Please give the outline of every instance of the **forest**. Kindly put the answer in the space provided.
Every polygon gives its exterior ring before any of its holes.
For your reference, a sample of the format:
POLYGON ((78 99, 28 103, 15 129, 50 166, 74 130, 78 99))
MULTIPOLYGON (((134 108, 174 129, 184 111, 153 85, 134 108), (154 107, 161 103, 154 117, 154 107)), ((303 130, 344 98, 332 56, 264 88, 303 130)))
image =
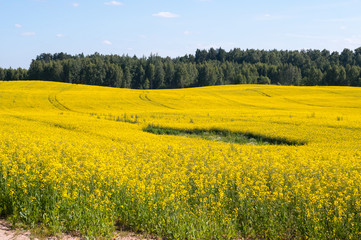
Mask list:
POLYGON ((0 80, 41 80, 124 88, 145 89, 180 88, 232 84, 271 84, 305 86, 323 85, 328 86, 361 86, 361 47, 354 50, 345 49, 341 52, 325 50, 259 50, 251 49, 243 50, 236 48, 226 51, 222 48, 205 50, 197 49, 194 55, 190 54, 177 58, 163 57, 152 54, 148 57, 142 57, 123 55, 104 55, 97 53, 85 56, 84 54, 70 55, 62 52, 53 54, 47 53, 41 54, 32 60, 29 69, 6 69, 0 68, 0 80))

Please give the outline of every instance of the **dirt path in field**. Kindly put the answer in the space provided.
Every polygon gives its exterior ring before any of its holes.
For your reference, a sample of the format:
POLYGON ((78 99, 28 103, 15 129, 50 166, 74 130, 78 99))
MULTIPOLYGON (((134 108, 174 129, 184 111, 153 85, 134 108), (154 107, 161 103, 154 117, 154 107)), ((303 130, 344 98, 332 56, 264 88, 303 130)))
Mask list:
MULTIPOLYGON (((64 235, 60 237, 46 237, 38 238, 33 236, 30 232, 25 230, 19 229, 14 230, 10 228, 10 224, 5 221, 1 219, 0 220, 0 240, 54 240, 81 240, 82 238, 72 236, 68 235, 64 235)), ((133 233, 126 233, 120 232, 115 234, 115 236, 112 240, 136 240, 155 239, 153 238, 144 238, 143 236, 137 235, 133 233)))

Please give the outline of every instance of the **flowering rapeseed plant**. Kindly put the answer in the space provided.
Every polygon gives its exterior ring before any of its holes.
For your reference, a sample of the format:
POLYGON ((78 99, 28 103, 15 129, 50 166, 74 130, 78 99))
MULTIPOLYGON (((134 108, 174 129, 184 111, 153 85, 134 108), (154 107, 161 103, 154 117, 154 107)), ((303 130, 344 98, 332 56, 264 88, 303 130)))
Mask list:
POLYGON ((14 222, 20 221, 32 227, 40 224, 54 232, 77 231, 89 237, 105 236, 111 237, 116 224, 138 231, 143 231, 174 239, 188 239, 237 238, 242 237, 279 239, 288 238, 359 239, 361 235, 361 127, 361 89, 345 87, 295 87, 244 85, 149 91, 98 87, 34 81, 21 82, 0 82, 0 213, 14 222), (270 139, 288 139, 305 145, 241 145, 181 136, 155 135, 141 130, 150 124, 171 129, 221 129, 264 136, 270 139))

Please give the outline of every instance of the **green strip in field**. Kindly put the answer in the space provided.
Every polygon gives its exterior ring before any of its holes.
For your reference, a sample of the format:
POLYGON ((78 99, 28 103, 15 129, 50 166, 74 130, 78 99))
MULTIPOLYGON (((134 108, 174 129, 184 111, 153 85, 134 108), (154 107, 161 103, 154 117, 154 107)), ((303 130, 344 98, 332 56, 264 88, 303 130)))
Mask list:
POLYGON ((250 133, 234 132, 228 130, 220 129, 185 129, 180 129, 166 128, 152 125, 148 125, 143 131, 159 135, 173 135, 180 136, 193 137, 200 138, 208 140, 225 142, 230 143, 242 144, 257 145, 302 145, 307 144, 304 142, 296 141, 283 138, 273 138, 265 136, 250 133))

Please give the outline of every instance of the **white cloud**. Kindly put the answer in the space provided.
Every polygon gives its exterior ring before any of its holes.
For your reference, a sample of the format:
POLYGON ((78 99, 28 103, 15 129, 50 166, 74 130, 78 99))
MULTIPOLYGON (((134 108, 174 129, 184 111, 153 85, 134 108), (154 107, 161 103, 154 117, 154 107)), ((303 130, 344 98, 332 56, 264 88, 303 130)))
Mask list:
POLYGON ((123 5, 123 3, 118 1, 111 1, 107 2, 104 2, 105 5, 114 6, 119 6, 123 5))
POLYGON ((185 32, 184 30, 184 35, 191 35, 191 32, 187 30, 185 32))
POLYGON ((22 25, 20 24, 15 24, 14 26, 17 28, 22 28, 22 25))
POLYGON ((283 19, 286 17, 282 16, 276 16, 269 14, 271 13, 267 13, 263 15, 257 17, 258 20, 266 21, 277 20, 283 19))
POLYGON ((166 18, 176 18, 180 16, 180 15, 169 12, 161 12, 153 14, 152 15, 152 16, 166 18))
POLYGON ((73 7, 77 7, 81 5, 80 4, 76 2, 72 4, 73 7))
POLYGON ((103 43, 107 45, 113 45, 111 44, 113 43, 108 40, 104 40, 103 43))
POLYGON ((60 38, 65 37, 65 35, 60 33, 55 35, 57 36, 56 37, 60 38))
POLYGON ((35 32, 25 32, 20 35, 22 36, 34 36, 35 34, 35 32))

